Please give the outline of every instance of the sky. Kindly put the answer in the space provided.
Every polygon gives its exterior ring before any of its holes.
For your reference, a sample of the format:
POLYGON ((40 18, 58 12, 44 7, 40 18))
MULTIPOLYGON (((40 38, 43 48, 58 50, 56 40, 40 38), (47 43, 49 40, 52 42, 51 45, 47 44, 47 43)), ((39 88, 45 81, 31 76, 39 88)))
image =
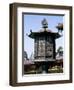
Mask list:
MULTIPOLYGON (((48 29, 49 29, 54 32, 55 32, 59 31, 56 29, 56 27, 58 24, 59 23, 63 23, 63 17, 65 16, 55 15, 38 15, 28 14, 24 14, 24 49, 27 53, 29 58, 31 54, 34 53, 34 39, 31 38, 26 35, 28 34, 29 35, 30 34, 30 30, 32 30, 32 32, 35 31, 33 32, 38 31, 42 28, 42 26, 41 21, 45 18, 47 20, 48 24, 48 29)), ((59 46, 65 47, 64 46, 64 35, 60 38, 58 39, 56 39, 56 51, 59 46)), ((63 29, 63 34, 64 34, 64 30, 63 29)))

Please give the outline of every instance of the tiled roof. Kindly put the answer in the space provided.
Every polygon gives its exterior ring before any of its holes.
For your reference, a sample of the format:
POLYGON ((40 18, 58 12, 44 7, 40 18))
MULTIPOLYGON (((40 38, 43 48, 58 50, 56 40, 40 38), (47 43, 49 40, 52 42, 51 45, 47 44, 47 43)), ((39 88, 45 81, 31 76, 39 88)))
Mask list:
POLYGON ((24 65, 34 64, 34 62, 30 60, 24 60, 24 65))

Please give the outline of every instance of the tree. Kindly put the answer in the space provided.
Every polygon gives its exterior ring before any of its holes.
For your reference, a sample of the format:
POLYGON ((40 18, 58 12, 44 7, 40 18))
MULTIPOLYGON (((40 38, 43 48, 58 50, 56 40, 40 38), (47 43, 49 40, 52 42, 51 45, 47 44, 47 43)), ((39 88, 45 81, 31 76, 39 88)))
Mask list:
POLYGON ((28 60, 28 56, 26 51, 24 51, 24 57, 27 61, 28 60))
POLYGON ((30 58, 30 60, 34 60, 34 55, 35 54, 31 53, 30 58))
POLYGON ((58 53, 61 57, 63 54, 63 48, 64 47, 60 46, 59 47, 57 50, 57 55, 58 53))

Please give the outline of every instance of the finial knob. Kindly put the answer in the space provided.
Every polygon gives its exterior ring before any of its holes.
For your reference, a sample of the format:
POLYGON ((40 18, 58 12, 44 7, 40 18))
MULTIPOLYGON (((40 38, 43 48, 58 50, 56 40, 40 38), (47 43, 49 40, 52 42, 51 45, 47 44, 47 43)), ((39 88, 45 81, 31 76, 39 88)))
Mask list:
POLYGON ((44 18, 42 21, 42 27, 44 28, 48 28, 48 23, 46 19, 44 18))

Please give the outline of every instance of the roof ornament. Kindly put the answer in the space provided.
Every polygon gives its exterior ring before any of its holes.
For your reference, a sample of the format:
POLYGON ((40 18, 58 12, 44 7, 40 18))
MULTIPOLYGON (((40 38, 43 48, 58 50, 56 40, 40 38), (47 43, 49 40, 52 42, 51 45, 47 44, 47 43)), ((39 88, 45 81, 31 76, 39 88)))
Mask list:
POLYGON ((30 29, 31 34, 32 33, 32 29, 30 29))
POLYGON ((46 19, 44 18, 42 21, 42 27, 46 29, 47 27, 48 29, 48 23, 46 19))
POLYGON ((55 27, 58 29, 58 33, 62 34, 63 28, 63 24, 61 23, 57 23, 59 24, 55 27))

